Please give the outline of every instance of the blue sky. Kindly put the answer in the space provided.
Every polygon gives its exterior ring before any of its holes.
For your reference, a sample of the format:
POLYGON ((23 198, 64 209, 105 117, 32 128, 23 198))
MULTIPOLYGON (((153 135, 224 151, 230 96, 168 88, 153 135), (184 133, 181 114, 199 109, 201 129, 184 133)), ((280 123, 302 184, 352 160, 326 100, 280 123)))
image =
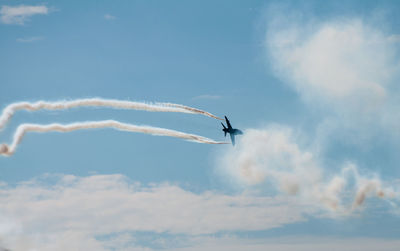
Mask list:
MULTIPOLYGON (((27 133, 13 156, 0 156, 0 246, 12 250, 202 250, 309 250, 324 248, 330 250, 395 250, 400 244, 399 217, 399 126, 400 32, 399 5, 397 1, 283 1, 50 1, 2 1, 0 5, 0 102, 1 108, 18 101, 55 101, 97 97, 122 100, 177 103, 199 108, 220 116, 227 115, 234 126, 245 132, 236 146, 199 144, 178 139, 106 129, 84 130, 65 133, 27 133)), ((0 135, 0 142, 9 144, 18 125, 25 123, 65 123, 113 119, 125 123, 162 127, 200 135, 220 141, 225 140, 218 121, 198 114, 162 113, 102 108, 77 108, 63 111, 17 112, 0 135)))

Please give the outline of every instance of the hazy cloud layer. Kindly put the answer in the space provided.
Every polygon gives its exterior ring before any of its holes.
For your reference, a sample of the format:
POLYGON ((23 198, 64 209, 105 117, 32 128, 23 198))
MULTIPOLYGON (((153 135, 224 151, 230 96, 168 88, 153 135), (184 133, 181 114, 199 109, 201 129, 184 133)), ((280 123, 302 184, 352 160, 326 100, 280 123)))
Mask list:
POLYGON ((250 194, 227 195, 209 191, 198 194, 185 190, 178 186, 169 184, 157 184, 146 186, 131 182, 121 175, 98 175, 86 177, 78 177, 70 175, 56 177, 50 176, 25 182, 14 187, 6 186, 1 187, 0 194, 0 239, 6 247, 12 250, 27 250, 32 247, 41 250, 76 250, 77 247, 88 250, 106 250, 107 246, 135 242, 133 237, 126 236, 122 233, 131 233, 137 231, 191 235, 213 234, 221 231, 250 230, 262 230, 278 227, 292 222, 305 221, 304 214, 311 214, 316 211, 308 207, 302 206, 293 200, 289 201, 283 197, 262 197, 250 194), (111 237, 99 238, 107 235, 111 237))
POLYGON ((27 5, 11 6, 7 6, 5 5, 1 7, 0 12, 0 19, 2 23, 7 24, 13 24, 22 25, 29 20, 32 16, 37 15, 45 15, 49 13, 49 11, 48 7, 44 5, 32 6, 27 5))
POLYGON ((218 251, 223 250, 242 251, 246 251, 250 250, 255 251, 263 251, 267 250, 280 251, 298 251, 321 250, 330 250, 353 251, 363 250, 364 251, 373 251, 378 250, 393 251, 397 250, 400 244, 400 240, 392 240, 373 238, 342 238, 304 237, 269 238, 260 239, 240 238, 232 237, 217 238, 211 238, 207 237, 203 238, 193 238, 191 241, 191 246, 182 248, 174 249, 181 251, 188 250, 195 251, 199 250, 218 251))

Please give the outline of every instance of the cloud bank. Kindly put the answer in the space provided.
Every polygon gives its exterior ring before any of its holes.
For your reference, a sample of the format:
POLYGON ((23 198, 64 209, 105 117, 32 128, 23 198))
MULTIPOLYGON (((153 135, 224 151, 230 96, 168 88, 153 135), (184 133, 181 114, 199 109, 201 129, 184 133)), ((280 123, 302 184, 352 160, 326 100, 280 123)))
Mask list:
POLYGON ((304 215, 313 213, 312 209, 299 206, 296 201, 280 197, 262 197, 250 194, 227 195, 212 191, 194 193, 172 184, 155 184, 147 186, 132 182, 122 175, 95 175, 87 177, 78 177, 70 175, 46 176, 21 183, 16 186, 3 185, 0 189, 0 240, 4 246, 12 250, 75 250, 79 249, 94 250, 112 250, 117 247, 135 246, 134 232, 147 232, 177 234, 192 236, 199 236, 226 231, 234 231, 263 230, 277 227, 294 222, 305 221, 304 215))
POLYGON ((287 251, 331 248, 343 250, 374 250, 378 248, 386 250, 398 250, 399 240, 353 238, 343 239, 301 236, 280 238, 243 238, 236 235, 235 231, 249 231, 266 230, 297 222, 305 221, 309 215, 316 217, 323 217, 319 210, 292 197, 278 196, 261 196, 251 193, 242 193, 231 195, 210 191, 195 193, 176 185, 167 183, 144 185, 130 180, 125 176, 118 174, 111 175, 95 175, 84 177, 69 175, 46 175, 11 186, 3 183, 0 188, 0 249, 17 251, 34 250, 48 251, 53 250, 65 251, 70 250, 160 250, 264 250, 268 249, 287 251), (144 233, 148 234, 143 238, 139 237, 144 233))

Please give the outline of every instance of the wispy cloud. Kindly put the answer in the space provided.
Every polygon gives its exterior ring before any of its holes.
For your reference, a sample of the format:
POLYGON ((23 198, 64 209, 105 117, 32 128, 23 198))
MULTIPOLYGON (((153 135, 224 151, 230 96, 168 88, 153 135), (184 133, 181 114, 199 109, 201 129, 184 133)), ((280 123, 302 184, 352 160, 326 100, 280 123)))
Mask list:
POLYGON ((205 94, 204 95, 200 95, 192 98, 195 100, 203 99, 208 100, 217 100, 223 98, 219 95, 215 95, 205 94))
POLYGON ((17 42, 24 43, 30 43, 39 41, 44 39, 44 37, 40 36, 33 36, 35 37, 20 38, 16 39, 17 42))
POLYGON ((262 197, 250 194, 227 195, 211 191, 206 191, 202 193, 194 193, 175 185, 167 184, 154 184, 150 186, 145 186, 129 181, 124 175, 97 175, 86 177, 78 177, 70 175, 46 176, 42 178, 28 181, 16 186, 8 186, 0 188, 0 226, 7 226, 0 228, 3 244, 12 250, 29 250, 33 248, 40 250, 75 250, 79 247, 86 247, 85 250, 106 250, 110 243, 121 246, 135 238, 122 238, 120 233, 148 232, 198 236, 217 233, 221 231, 250 230, 263 230, 305 220, 303 213, 312 214, 316 211, 284 197, 262 197), (112 236, 108 238, 97 238, 100 236, 112 236), (116 235, 121 238, 111 238, 116 235))
POLYGON ((6 5, 1 7, 0 12, 0 19, 2 23, 7 24, 13 24, 22 25, 26 23, 30 18, 31 17, 35 15, 45 15, 49 13, 49 11, 48 7, 44 5, 32 6, 27 5, 11 6, 6 6, 6 5))
POLYGON ((104 17, 106 20, 114 20, 117 18, 114 16, 109 14, 105 14, 104 17))

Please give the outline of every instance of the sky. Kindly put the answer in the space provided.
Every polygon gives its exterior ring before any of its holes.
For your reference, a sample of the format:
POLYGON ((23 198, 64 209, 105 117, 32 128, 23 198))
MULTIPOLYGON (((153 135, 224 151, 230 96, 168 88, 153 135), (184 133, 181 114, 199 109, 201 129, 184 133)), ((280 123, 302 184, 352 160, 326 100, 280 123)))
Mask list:
MULTIPOLYGON (((245 132, 236 138, 236 146, 203 144, 176 138, 116 130, 111 128, 86 129, 69 132, 26 132, 12 156, 0 155, 0 250, 282 250, 397 250, 400 243, 400 171, 398 167, 400 160, 400 85, 400 5, 398 1, 100 1, 72 1, 0 0, 0 110, 16 102, 59 102, 95 98, 151 103, 164 102, 185 105, 206 111, 220 117, 228 116, 233 126, 245 132)), ((105 107, 80 107, 62 110, 16 111, 0 132, 0 144, 11 145, 15 136, 27 122, 42 125, 80 123, 113 120, 126 124, 164 128, 201 136, 227 143, 219 120, 197 114, 174 112, 153 112, 105 107)))

